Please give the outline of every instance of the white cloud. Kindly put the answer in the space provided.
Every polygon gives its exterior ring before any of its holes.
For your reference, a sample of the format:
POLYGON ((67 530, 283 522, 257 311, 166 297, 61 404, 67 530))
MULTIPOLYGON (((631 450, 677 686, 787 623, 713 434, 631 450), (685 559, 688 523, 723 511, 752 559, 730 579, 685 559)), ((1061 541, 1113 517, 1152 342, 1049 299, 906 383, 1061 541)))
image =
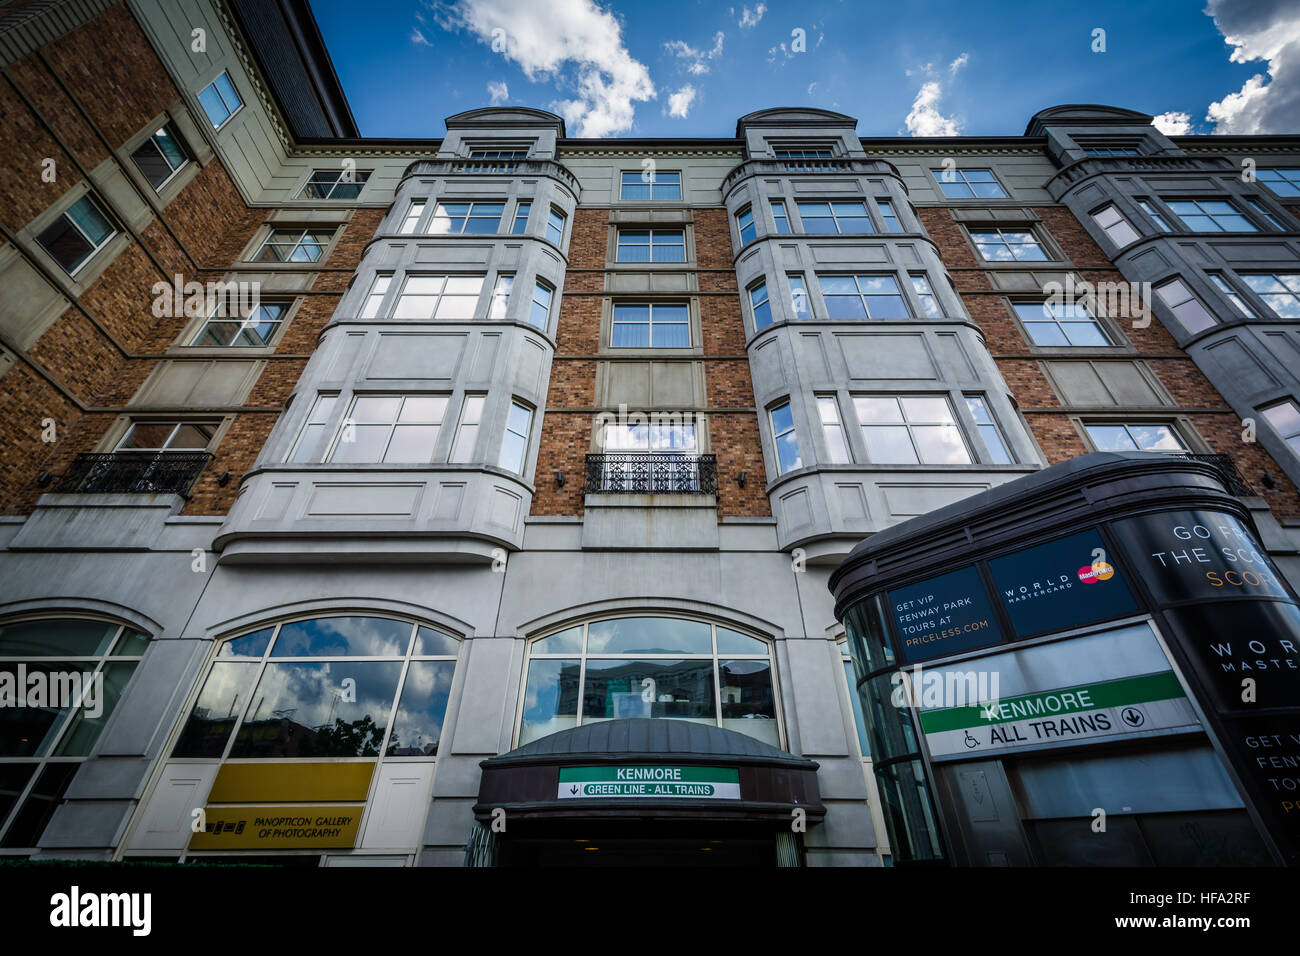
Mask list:
POLYGON ((1300 8, 1291 0, 1210 0, 1204 12, 1213 17, 1216 26, 1233 49, 1229 58, 1232 63, 1267 62, 1267 78, 1262 72, 1252 76, 1240 89, 1209 105, 1205 119, 1216 124, 1214 132, 1228 134, 1272 134, 1293 132, 1300 124, 1300 8))
POLYGON ((807 88, 807 95, 811 96, 813 93, 817 84, 814 80, 807 88))
POLYGON ((433 46, 430 42, 419 28, 414 27, 410 39, 415 45, 433 46))
POLYGON ((1193 132, 1190 114, 1186 112, 1169 111, 1153 117, 1152 125, 1164 135, 1175 136, 1187 135, 1193 132))
POLYGON ((761 20, 767 9, 766 4, 759 2, 753 11, 747 6, 743 7, 739 25, 743 29, 749 29, 755 27, 761 20))
POLYGON ((686 118, 689 110, 695 101, 697 93, 692 85, 686 84, 676 92, 671 94, 668 99, 668 116, 679 118, 686 118))
MULTIPOLYGON (((963 123, 958 118, 945 116, 939 110, 938 105, 943 93, 942 83, 936 79, 931 79, 921 85, 905 120, 905 125, 909 135, 921 137, 960 135, 963 123)), ((969 53, 963 52, 949 64, 948 75, 953 78, 969 61, 969 53)), ((932 64, 927 64, 923 69, 914 72, 921 72, 933 76, 932 64)), ((914 71, 907 71, 910 76, 914 71)))
POLYGON ((635 103, 652 99, 657 95, 647 67, 632 57, 623 42, 621 21, 591 0, 556 0, 543 4, 530 0, 459 0, 432 8, 445 29, 467 29, 495 51, 519 65, 529 81, 552 80, 575 90, 576 97, 554 103, 551 107, 564 116, 572 136, 604 137, 631 129, 635 119, 635 103), (565 68, 571 68, 576 76, 565 76, 565 68))
POLYGON ((492 81, 487 84, 487 89, 490 96, 490 105, 495 106, 507 101, 509 97, 508 87, 505 81, 492 81))
POLYGON ((664 43, 665 50, 680 59, 690 61, 686 70, 693 75, 703 75, 709 72, 707 61, 714 59, 722 54, 725 34, 719 30, 715 35, 712 49, 705 51, 700 50, 681 40, 668 41, 664 43))

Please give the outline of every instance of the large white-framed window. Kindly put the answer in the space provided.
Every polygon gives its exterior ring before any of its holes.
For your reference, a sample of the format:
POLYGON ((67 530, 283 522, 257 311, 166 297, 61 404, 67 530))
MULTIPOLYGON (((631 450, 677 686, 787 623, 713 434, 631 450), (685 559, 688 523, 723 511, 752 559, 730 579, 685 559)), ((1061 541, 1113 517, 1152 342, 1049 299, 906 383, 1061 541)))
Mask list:
POLYGON ((616 247, 616 262, 651 263, 666 262, 677 263, 685 262, 685 232, 681 229, 670 230, 628 229, 620 229, 617 236, 616 247))
POLYGON ((487 395, 481 394, 466 394, 463 401, 450 458, 452 463, 467 463, 473 461, 487 395))
POLYGON ((1110 203, 1091 213, 1092 218, 1116 247, 1121 248, 1141 238, 1140 234, 1136 231, 1115 205, 1110 203))
POLYGON ((270 346, 283 325, 290 307, 288 302, 261 301, 245 317, 224 315, 224 310, 219 307, 207 318, 188 343, 188 347, 253 348, 264 348, 270 346))
POLYGON ((1191 232, 1257 232, 1258 228, 1235 206, 1227 200, 1200 200, 1168 199, 1162 198, 1163 203, 1180 221, 1191 232))
POLYGON ((198 100, 214 129, 221 129, 243 106, 243 102, 236 91, 228 73, 224 70, 213 82, 198 93, 198 100))
POLYGON ((604 720, 639 717, 675 719, 737 731, 779 748, 782 740, 772 646, 767 640, 721 624, 703 620, 664 615, 613 618, 574 625, 529 642, 517 732, 517 745, 563 730, 604 720))
POLYGON ((511 235, 521 235, 526 232, 532 204, 531 201, 520 201, 516 204, 511 231, 511 235))
POLYGON ((498 463, 501 467, 518 474, 523 473, 528 444, 533 411, 530 407, 518 401, 513 401, 507 417, 505 433, 498 463))
POLYGON ((803 231, 807 234, 850 234, 871 233, 875 231, 864 202, 860 200, 798 201, 796 205, 803 231))
POLYGON ((435 235, 456 234, 494 234, 499 232, 501 220, 504 213, 504 201, 469 201, 465 202, 438 202, 426 233, 435 235))
POLYGON ((690 348, 690 332, 689 306, 685 303, 615 303, 613 307, 610 346, 614 348, 690 348))
POLYGON ((1034 261, 1046 261, 1050 258, 1032 230, 1025 229, 995 228, 970 229, 970 234, 972 241, 984 260, 988 262, 1034 261))
POLYGON ((833 396, 821 395, 816 397, 816 401, 823 439, 827 452, 829 464, 849 464, 852 460, 839 412, 837 399, 833 396))
POLYGON ((160 191, 190 160, 171 124, 164 124, 154 132, 130 154, 138 170, 156 192, 160 191))
POLYGON ((1172 424, 1155 422, 1087 422, 1084 427, 1095 449, 1099 451, 1150 451, 1187 452, 1187 447, 1172 424))
POLYGON ((372 170, 338 169, 314 170, 300 191, 298 198, 303 199, 338 200, 356 200, 368 181, 372 170))
POLYGON ((1013 307, 1032 344, 1043 347, 1107 347, 1113 345, 1101 323, 1080 303, 1046 300, 1040 303, 1013 303, 1013 307))
POLYGON ((87 194, 80 198, 37 235, 37 241, 56 262, 71 276, 75 276, 88 261, 108 244, 118 232, 115 226, 93 195, 87 194))
POLYGON ((341 425, 327 460, 338 463, 427 463, 432 461, 434 450, 449 400, 447 395, 384 395, 354 395, 349 411, 341 425))
POLYGON ((1261 409, 1261 414, 1279 436, 1295 454, 1300 455, 1300 409, 1294 401, 1288 400, 1261 409))
POLYGON ((485 278, 483 274, 469 275, 408 275, 397 298, 393 318, 430 319, 446 319, 453 320, 473 318, 485 278))
POLYGON ((681 201, 682 195, 680 171, 661 171, 656 169, 643 171, 622 171, 620 179, 620 200, 642 200, 681 201))
POLYGON ((772 200, 770 204, 771 211, 773 218, 776 234, 780 235, 789 234, 790 230, 789 220, 785 202, 781 200, 772 200))
POLYGON ((1007 198, 1007 194, 995 177, 991 169, 985 168, 968 168, 962 169, 932 168, 931 172, 945 197, 951 199, 996 198, 1007 198))
POLYGON ((650 491, 694 491, 699 489, 699 439, 696 426, 688 414, 677 420, 671 415, 667 421, 652 420, 643 424, 603 423, 599 439, 599 452, 604 455, 601 478, 603 488, 610 491, 629 490, 641 486, 650 491), (657 456, 653 467, 647 468, 644 463, 627 456, 646 454, 657 456))
POLYGON ((418 620, 360 613, 279 621, 222 641, 204 673, 198 693, 170 753, 174 759, 233 759, 432 758, 438 755, 442 727, 449 701, 460 643, 455 637, 418 620), (341 672, 355 680, 351 694, 338 690, 341 672))
POLYGON ((1255 292, 1274 315, 1280 318, 1300 318, 1300 273, 1239 273, 1240 279, 1255 292))
POLYGON ((854 396, 853 402, 870 461, 877 464, 924 464, 931 465, 970 464, 973 459, 959 428, 947 396, 854 396))
POLYGON ((323 256, 334 234, 333 230, 286 228, 277 228, 271 230, 251 261, 262 262, 306 263, 319 261, 323 256))
POLYGON ((783 474, 802 466, 792 410, 789 401, 784 401, 770 408, 769 415, 777 458, 778 472, 783 474))
POLYGON ((17 686, 20 702, 39 676, 52 693, 42 705, 8 706, 3 709, 3 759, 0 763, 0 851, 33 851, 46 826, 61 803, 69 785, 102 734, 150 642, 149 636, 129 625, 103 618, 41 615, 0 621, 0 674, 11 689, 17 686), (69 695, 55 700, 54 688, 68 688, 69 695))
POLYGON ((219 427, 218 421, 173 420, 141 420, 133 421, 115 447, 114 451, 151 452, 157 453, 206 451, 210 447, 219 427))
POLYGON ((1181 279, 1172 279, 1156 286, 1154 290, 1163 303, 1170 309, 1181 324, 1190 332, 1199 332, 1218 324, 1218 319, 1210 312, 1181 279))
POLYGON ((898 284, 897 277, 891 274, 817 275, 829 319, 899 319, 912 318, 911 312, 898 284))

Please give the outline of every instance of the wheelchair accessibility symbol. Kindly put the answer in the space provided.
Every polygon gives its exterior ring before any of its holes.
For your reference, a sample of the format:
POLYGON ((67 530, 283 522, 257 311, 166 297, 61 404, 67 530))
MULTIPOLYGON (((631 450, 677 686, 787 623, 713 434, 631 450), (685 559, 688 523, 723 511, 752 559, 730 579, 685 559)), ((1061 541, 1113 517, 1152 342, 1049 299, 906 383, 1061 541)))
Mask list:
POLYGON ((979 741, 970 734, 968 729, 964 733, 964 744, 969 750, 979 746, 979 741))

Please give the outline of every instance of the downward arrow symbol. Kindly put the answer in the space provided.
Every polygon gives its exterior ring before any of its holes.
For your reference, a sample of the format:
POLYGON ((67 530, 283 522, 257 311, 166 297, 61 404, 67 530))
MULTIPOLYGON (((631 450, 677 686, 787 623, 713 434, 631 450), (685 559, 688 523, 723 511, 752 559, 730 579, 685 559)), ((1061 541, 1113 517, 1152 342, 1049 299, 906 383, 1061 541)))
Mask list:
POLYGON ((578 793, 578 789, 575 784, 575 786, 571 786, 571 794, 577 795, 576 794, 578 793))

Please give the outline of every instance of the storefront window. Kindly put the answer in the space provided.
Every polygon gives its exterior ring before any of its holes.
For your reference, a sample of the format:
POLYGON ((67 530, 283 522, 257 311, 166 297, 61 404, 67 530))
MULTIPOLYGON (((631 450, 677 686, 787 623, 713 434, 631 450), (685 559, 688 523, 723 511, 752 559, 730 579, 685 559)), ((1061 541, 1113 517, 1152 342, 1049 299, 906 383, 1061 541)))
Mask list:
POLYGON ((148 636, 118 623, 91 619, 38 618, 0 624, 0 847, 11 849, 35 847, 83 759, 91 753, 148 645, 148 636))
POLYGON ((436 757, 459 645, 452 636, 405 620, 362 616, 339 616, 287 622, 229 640, 221 646, 173 752, 173 757, 240 758, 405 757, 436 757))
POLYGON ((625 617, 592 622, 537 639, 530 646, 519 737, 520 744, 584 723, 631 717, 670 718, 717 726, 747 734, 775 746, 781 746, 770 645, 759 638, 703 621, 662 617, 625 617))

